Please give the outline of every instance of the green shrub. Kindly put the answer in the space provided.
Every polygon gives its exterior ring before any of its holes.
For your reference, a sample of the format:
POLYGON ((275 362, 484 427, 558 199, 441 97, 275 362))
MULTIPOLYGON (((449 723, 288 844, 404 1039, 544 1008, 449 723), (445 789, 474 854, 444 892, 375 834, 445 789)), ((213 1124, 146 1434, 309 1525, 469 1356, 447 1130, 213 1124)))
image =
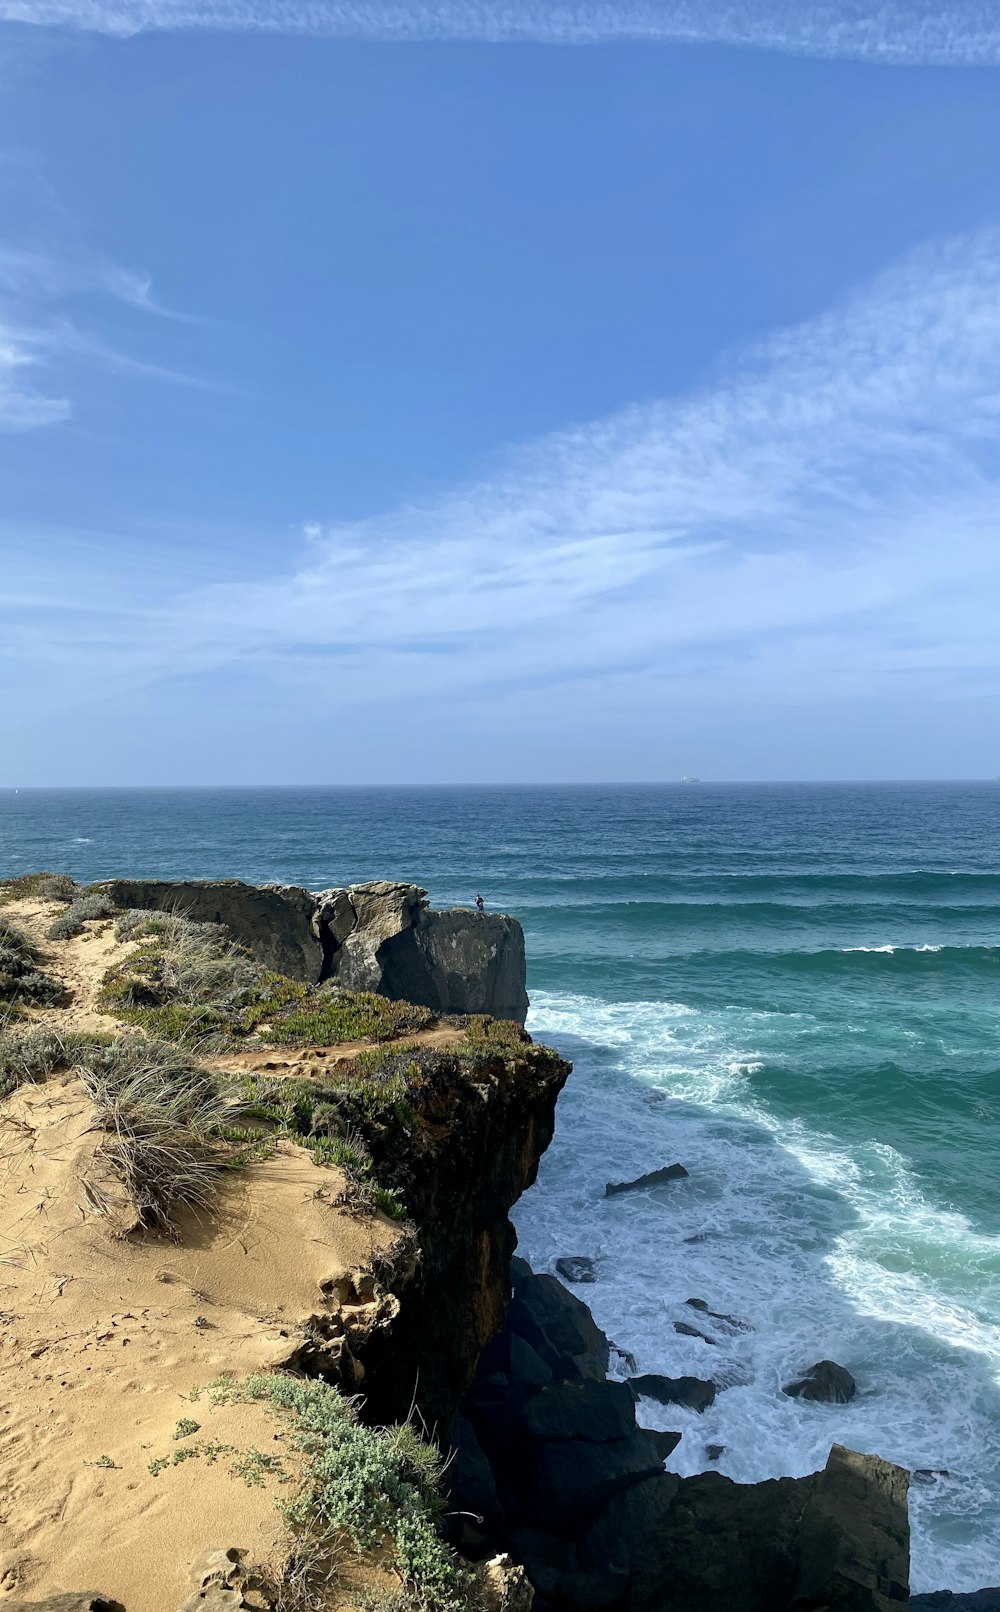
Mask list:
POLYGON ((47 899, 71 899, 80 889, 68 875, 46 872, 21 875, 13 879, 0 881, 0 907, 15 901, 34 898, 47 899))
POLYGON ((19 1006, 42 1006, 55 1004, 63 1000, 65 994, 62 985, 39 969, 37 948, 22 929, 0 912, 0 1004, 19 1006))
POLYGON ((42 1081, 58 1069, 68 1067, 76 1061, 85 1048, 93 1044, 92 1038, 81 1035, 61 1034, 47 1027, 21 1032, 9 1025, 0 1025, 0 1099, 22 1084, 42 1081))
POLYGON ((213 1403, 267 1402, 291 1425, 290 1444, 304 1456, 303 1481, 294 1497, 278 1506, 285 1521, 296 1535, 309 1541, 310 1556, 333 1558, 346 1541, 357 1553, 382 1552, 388 1544, 391 1565, 404 1585, 408 1605, 423 1612, 458 1612, 469 1605, 471 1575, 440 1536, 439 1524, 443 1509, 440 1487, 442 1465, 439 1453, 407 1424, 388 1428, 369 1428, 359 1421, 356 1405, 325 1382, 258 1373, 240 1381, 226 1379, 211 1386, 213 1403))
POLYGON ((47 931, 48 938, 58 940, 73 938, 83 932, 86 923, 92 920, 112 917, 117 909, 107 896, 99 893, 88 894, 82 893, 73 899, 65 912, 52 922, 47 931))

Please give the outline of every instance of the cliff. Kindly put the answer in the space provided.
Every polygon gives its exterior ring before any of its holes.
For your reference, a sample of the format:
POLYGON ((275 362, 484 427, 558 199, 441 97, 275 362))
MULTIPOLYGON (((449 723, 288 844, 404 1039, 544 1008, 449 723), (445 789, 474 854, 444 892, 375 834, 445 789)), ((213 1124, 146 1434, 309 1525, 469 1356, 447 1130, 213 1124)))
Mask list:
POLYGON ((524 1001, 519 925, 462 913, 431 914, 418 887, 381 883, 315 895, 276 887, 113 881, 86 893, 45 879, 0 889, 0 976, 12 1019, 0 1029, 0 1224, 11 1252, 0 1276, 5 1412, 0 1448, 5 1504, 0 1546, 0 1608, 61 1608, 59 1593, 99 1585, 64 1605, 132 1612, 193 1612, 193 1608, 526 1612, 532 1589, 504 1557, 527 1567, 539 1612, 893 1612, 907 1603, 906 1473, 874 1458, 834 1449, 822 1473, 741 1487, 713 1472, 681 1480, 662 1465, 680 1436, 639 1427, 634 1389, 607 1376, 610 1346, 585 1307, 558 1282, 516 1261, 508 1210, 534 1178, 570 1066, 509 1020, 444 1016, 419 993, 450 1001, 524 1001), (450 1542, 484 1566, 474 1576, 441 1540, 436 1444, 452 1446, 450 1542))
POLYGON ((223 924, 261 963, 295 980, 313 983, 330 980, 351 990, 374 992, 448 1014, 486 1014, 523 1023, 527 1012, 524 939, 520 924, 510 916, 455 909, 437 912, 430 909, 426 891, 415 885, 382 880, 314 894, 295 886, 252 886, 236 880, 210 881, 111 880, 97 886, 117 907, 181 913, 192 920, 223 924))

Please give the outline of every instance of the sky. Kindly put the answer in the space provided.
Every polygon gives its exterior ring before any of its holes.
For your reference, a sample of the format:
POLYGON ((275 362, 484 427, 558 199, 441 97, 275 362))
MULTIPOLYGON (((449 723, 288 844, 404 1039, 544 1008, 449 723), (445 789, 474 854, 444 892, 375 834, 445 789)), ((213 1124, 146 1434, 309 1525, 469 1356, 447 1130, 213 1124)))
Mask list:
POLYGON ((1000 15, 994 4, 810 0, 575 0, 0 0, 0 785, 453 783, 991 777, 1000 773, 1000 15))

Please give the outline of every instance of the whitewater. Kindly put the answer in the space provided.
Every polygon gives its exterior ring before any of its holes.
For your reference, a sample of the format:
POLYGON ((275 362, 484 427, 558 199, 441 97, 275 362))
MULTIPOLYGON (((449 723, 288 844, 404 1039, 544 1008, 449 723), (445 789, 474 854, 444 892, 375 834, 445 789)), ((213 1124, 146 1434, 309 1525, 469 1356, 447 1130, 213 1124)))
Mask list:
POLYGON ((641 1420, 684 1434, 669 1465, 683 1474, 716 1467, 741 1483, 817 1469, 835 1440, 910 1467, 914 1591, 1000 1584, 1000 1174, 996 1128, 1000 1089, 1000 783, 944 784, 605 786, 591 788, 31 791, 0 796, 0 874, 50 867, 88 880, 113 874, 288 881, 315 889, 375 877, 408 878, 429 888, 437 905, 470 904, 476 893, 523 920, 528 945, 531 1030, 574 1060, 538 1180, 514 1211, 522 1252, 541 1270, 567 1254, 593 1257, 598 1280, 575 1289, 638 1371, 711 1377, 721 1390, 706 1413, 641 1402, 641 1420), (824 1357, 848 1367, 859 1387, 850 1405, 811 1404, 784 1396, 781 1386, 824 1357), (679 1161, 689 1176, 645 1192, 605 1198, 603 1186, 679 1161), (674 1331, 693 1296, 736 1322, 715 1324, 716 1345, 674 1331))

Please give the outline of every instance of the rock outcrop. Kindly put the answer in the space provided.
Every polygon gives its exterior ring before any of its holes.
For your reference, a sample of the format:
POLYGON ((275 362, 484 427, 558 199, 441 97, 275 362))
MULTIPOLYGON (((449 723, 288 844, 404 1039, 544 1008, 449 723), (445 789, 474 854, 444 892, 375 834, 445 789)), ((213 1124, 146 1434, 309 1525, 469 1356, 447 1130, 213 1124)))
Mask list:
POLYGON ((480 1519, 464 1525, 463 1546, 481 1553, 504 1547, 524 1564, 539 1596, 535 1604, 572 1612, 795 1612, 810 1607, 852 1612, 899 1612, 908 1600, 907 1473, 885 1461, 833 1446, 826 1468, 808 1477, 741 1486, 716 1472, 685 1479, 662 1469, 680 1434, 652 1432, 635 1425, 635 1386, 606 1380, 610 1346, 583 1304, 556 1281, 514 1260, 512 1302, 502 1331, 484 1353, 474 1386, 461 1405, 451 1471, 453 1504, 480 1519))
POLYGON ((788 1396, 821 1403, 847 1404, 854 1398, 856 1391, 855 1380, 847 1369, 832 1361, 823 1360, 810 1367, 799 1380, 785 1385, 782 1391, 788 1396))
MULTIPOLYGON (((399 1303, 390 1326, 374 1329, 358 1352, 365 1371, 366 1416, 379 1423, 405 1420, 413 1406, 446 1443, 459 1400, 472 1381, 484 1349, 502 1328, 510 1300, 510 1261, 517 1238, 507 1212, 533 1181, 554 1129, 556 1100, 572 1067, 549 1049, 533 1045, 525 1034, 522 1046, 479 1062, 472 1074, 441 1053, 434 1056, 408 1136, 367 1134, 379 1180, 398 1189, 417 1231, 417 1258, 400 1248, 404 1269, 382 1278, 399 1303)), ((593 1340, 603 1338, 583 1305, 593 1340)))
POLYGON ((435 912, 428 905, 427 892, 414 884, 378 881, 315 894, 295 886, 252 886, 237 880, 192 881, 112 880, 99 886, 117 906, 178 912, 194 920, 220 923, 263 964, 294 979, 314 983, 328 979, 350 990, 369 991, 449 1014, 486 1014, 523 1023, 527 1012, 523 931, 515 918, 458 909, 435 912))

